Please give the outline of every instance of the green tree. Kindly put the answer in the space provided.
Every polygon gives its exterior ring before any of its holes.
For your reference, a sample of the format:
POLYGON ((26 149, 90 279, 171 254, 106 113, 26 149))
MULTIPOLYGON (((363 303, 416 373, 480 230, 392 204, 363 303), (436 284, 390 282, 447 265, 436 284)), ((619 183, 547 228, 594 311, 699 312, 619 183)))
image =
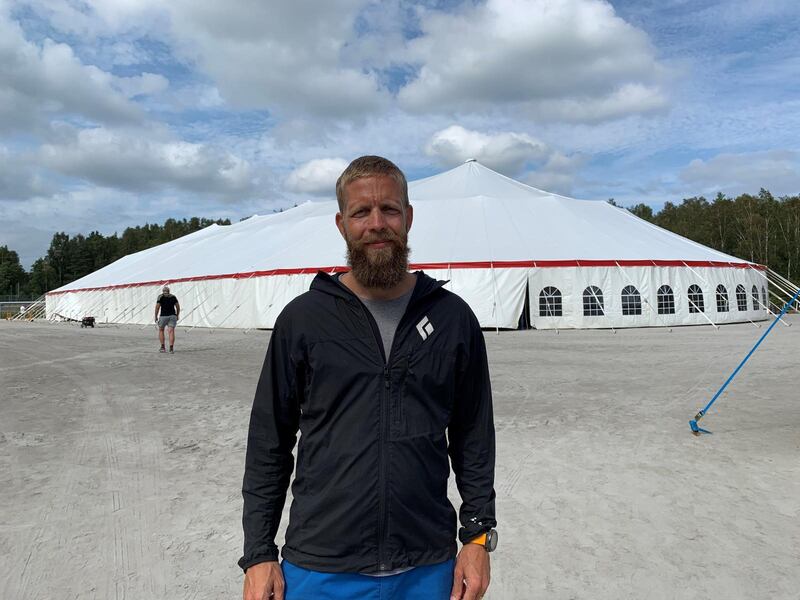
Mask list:
POLYGON ((20 263, 18 254, 4 245, 0 247, 0 296, 13 295, 19 295, 26 292, 27 275, 20 263))
POLYGON ((56 233, 53 237, 46 256, 36 262, 31 269, 30 284, 32 292, 40 294, 64 285, 95 271, 129 254, 135 253, 178 238, 213 224, 230 225, 230 219, 216 220, 194 217, 188 220, 167 219, 163 225, 146 223, 145 225, 126 228, 120 237, 115 233, 109 236, 105 236, 95 230, 88 235, 78 234, 72 237, 63 232, 56 233))
POLYGON ((29 293, 34 297, 38 297, 47 292, 56 288, 60 285, 57 280, 55 269, 50 265, 49 261, 46 257, 39 259, 33 263, 29 278, 29 293))
POLYGON ((654 216, 653 209, 649 206, 640 202, 639 204, 632 206, 628 207, 627 210, 636 216, 642 219, 650 222, 654 222, 654 216))
POLYGON ((68 265, 70 261, 70 240, 69 235, 63 232, 57 232, 53 237, 46 256, 50 266, 54 272, 56 279, 55 283, 57 287, 63 285, 69 281, 68 276, 68 265))

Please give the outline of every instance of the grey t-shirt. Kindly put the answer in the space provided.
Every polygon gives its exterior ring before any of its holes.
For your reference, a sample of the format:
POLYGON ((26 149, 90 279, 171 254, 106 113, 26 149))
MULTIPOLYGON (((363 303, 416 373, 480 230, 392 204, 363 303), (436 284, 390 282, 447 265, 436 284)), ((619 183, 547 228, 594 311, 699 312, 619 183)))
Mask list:
POLYGON ((385 356, 388 361, 396 330, 406 309, 411 296, 413 292, 413 287, 409 292, 397 298, 390 300, 375 300, 360 298, 372 315, 375 320, 378 327, 385 352, 385 356))

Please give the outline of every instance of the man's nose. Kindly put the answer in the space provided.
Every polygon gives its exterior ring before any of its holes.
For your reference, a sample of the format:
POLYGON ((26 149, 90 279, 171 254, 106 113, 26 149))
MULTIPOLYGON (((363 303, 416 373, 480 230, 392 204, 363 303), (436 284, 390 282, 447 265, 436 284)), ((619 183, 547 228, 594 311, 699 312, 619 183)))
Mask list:
POLYGON ((370 229, 380 230, 385 228, 386 222, 383 214, 379 208, 374 208, 370 213, 368 221, 368 225, 370 229))

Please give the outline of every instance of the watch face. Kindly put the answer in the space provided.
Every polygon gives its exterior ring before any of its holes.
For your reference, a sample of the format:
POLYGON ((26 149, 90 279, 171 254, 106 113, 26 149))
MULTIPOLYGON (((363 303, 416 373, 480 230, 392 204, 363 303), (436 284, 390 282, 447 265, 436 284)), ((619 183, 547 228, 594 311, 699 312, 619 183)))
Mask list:
POLYGON ((496 530, 492 529, 487 534, 485 547, 486 546, 487 551, 491 552, 495 550, 497 546, 498 540, 498 535, 496 530))

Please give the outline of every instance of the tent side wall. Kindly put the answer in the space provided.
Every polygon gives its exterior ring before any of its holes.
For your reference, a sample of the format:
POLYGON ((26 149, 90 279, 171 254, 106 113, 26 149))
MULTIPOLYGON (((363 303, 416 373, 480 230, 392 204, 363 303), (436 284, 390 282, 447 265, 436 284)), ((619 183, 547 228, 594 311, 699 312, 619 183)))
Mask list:
MULTIPOLYGON (((240 278, 224 278, 170 283, 171 292, 178 298, 181 308, 180 326, 235 328, 272 328, 281 310, 295 297, 307 291, 315 274, 291 274, 262 277, 240 278)), ((161 284, 135 285, 88 291, 78 291, 47 295, 46 300, 48 318, 80 319, 84 316, 94 316, 100 323, 143 324, 153 323, 156 301, 161 291, 161 284)))
MULTIPOLYGON (((538 329, 573 328, 616 328, 741 322, 763 320, 769 315, 761 300, 767 288, 766 277, 756 269, 713 267, 594 267, 566 267, 425 269, 430 276, 448 281, 447 288, 461 296, 471 307, 483 327, 515 329, 523 312, 526 288, 530 291, 530 321, 538 329), (595 303, 602 304, 602 315, 585 316, 584 291, 591 286, 600 291, 595 303), (658 289, 668 284, 673 292, 674 314, 659 314, 658 289), (558 291, 559 315, 549 315, 541 294, 545 288, 558 291), (693 284, 700 288, 703 301, 703 312, 690 312, 688 290, 693 284), (636 314, 636 297, 628 295, 625 310, 621 292, 630 285, 638 295, 640 314, 636 314), (741 311, 735 290, 740 284, 746 290, 746 309, 741 311), (717 288, 724 285, 727 302, 718 306, 717 288), (752 293, 753 285, 758 291, 759 301, 755 303, 752 293)), ((302 273, 240 278, 222 278, 170 283, 171 289, 181 303, 181 326, 239 328, 271 328, 282 309, 294 298, 308 289, 315 275, 302 273)), ((161 284, 124 286, 106 289, 47 294, 47 317, 78 319, 93 315, 100 323, 152 324, 155 304, 161 284)))
MULTIPOLYGON (((752 268, 696 267, 615 267, 584 267, 549 269, 529 269, 531 320, 536 329, 577 328, 612 328, 715 324, 763 320, 770 316, 761 299, 768 290, 766 276, 752 268), (560 291, 561 301, 561 316, 550 316, 542 296, 546 286, 560 291), (690 312, 689 287, 698 286, 702 294, 702 311, 690 312), (675 313, 667 312, 670 301, 667 294, 662 294, 659 308, 659 289, 668 285, 672 293, 671 303, 675 313), (740 284, 745 290, 746 309, 741 311, 736 290, 740 284), (623 307, 623 291, 627 288, 638 293, 639 314, 635 314, 637 301, 635 295, 628 295, 623 307), (594 305, 592 300, 601 300, 602 314, 586 315, 594 305), (759 302, 754 302, 752 292, 753 285, 758 290, 759 302), (717 286, 725 287, 718 304, 717 286)), ((695 309, 700 309, 700 303, 696 302, 695 309)))

